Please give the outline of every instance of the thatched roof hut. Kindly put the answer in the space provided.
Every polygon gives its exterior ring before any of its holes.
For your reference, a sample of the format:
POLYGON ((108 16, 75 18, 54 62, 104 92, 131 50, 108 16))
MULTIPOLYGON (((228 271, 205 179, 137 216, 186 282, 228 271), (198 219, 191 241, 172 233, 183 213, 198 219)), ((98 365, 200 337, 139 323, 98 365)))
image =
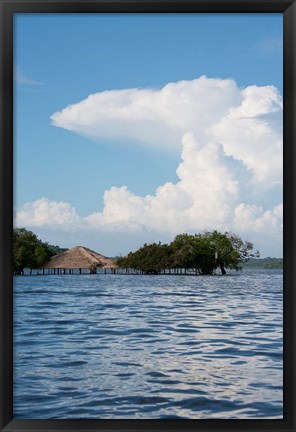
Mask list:
POLYGON ((71 249, 53 256, 46 264, 41 267, 44 269, 58 269, 63 270, 70 269, 68 270, 79 269, 81 273, 81 269, 88 269, 92 273, 96 273, 97 267, 101 267, 116 268, 115 260, 104 256, 92 250, 85 247, 80 246, 76 246, 71 249))

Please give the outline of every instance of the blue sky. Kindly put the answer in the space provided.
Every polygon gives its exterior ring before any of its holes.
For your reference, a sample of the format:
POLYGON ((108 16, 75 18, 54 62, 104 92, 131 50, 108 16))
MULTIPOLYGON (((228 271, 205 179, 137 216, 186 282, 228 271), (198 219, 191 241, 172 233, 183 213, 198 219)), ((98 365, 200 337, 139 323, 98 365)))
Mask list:
MULTIPOLYGON (((19 215, 17 222, 37 233, 43 240, 69 247, 82 244, 107 255, 124 254, 145 241, 170 241, 179 229, 193 232, 216 227, 237 232, 253 241, 263 255, 282 255, 280 211, 282 200, 280 172, 266 193, 269 173, 279 171, 273 160, 269 160, 262 149, 262 166, 266 175, 261 178, 251 154, 245 154, 243 148, 249 147, 247 141, 242 141, 240 153, 233 149, 232 139, 240 135, 236 128, 246 128, 237 121, 232 136, 228 138, 225 128, 229 121, 228 114, 232 108, 241 113, 243 109, 253 121, 248 127, 259 132, 258 122, 265 116, 260 130, 268 124, 267 136, 281 135, 280 96, 282 92, 282 14, 276 14, 36 14, 16 14, 14 25, 15 111, 14 125, 15 165, 15 207, 19 215), (156 213, 161 197, 157 196, 156 189, 170 183, 170 198, 186 184, 181 182, 192 167, 182 157, 182 149, 193 148, 199 140, 205 150, 214 139, 222 146, 222 155, 216 166, 226 166, 233 185, 240 184, 239 190, 226 197, 217 209, 217 224, 209 217, 209 224, 198 217, 201 210, 212 212, 212 207, 199 204, 208 194, 201 178, 195 188, 205 189, 204 194, 196 196, 191 204, 185 200, 177 216, 170 206, 165 208, 162 201, 162 214, 156 213), (186 104, 194 107, 195 93, 199 104, 204 103, 204 110, 196 111, 197 121, 182 119, 185 110, 178 103, 186 92, 186 104), (273 229, 279 229, 277 237, 259 230, 268 221, 274 223, 273 229), (234 215, 253 221, 247 230, 234 221, 234 215), (161 225, 165 213, 174 215, 165 230, 161 225), (230 173, 245 171, 245 184, 230 173), (259 181, 258 193, 246 193, 246 189, 254 188, 254 180, 259 181), (139 225, 134 218, 147 210, 148 205, 150 209, 139 225), (188 216, 187 224, 178 222, 182 213, 188 216), (89 95, 100 95, 91 101, 83 104, 89 95), (108 99, 108 113, 104 111, 105 95, 108 99), (223 87, 223 100, 215 93, 223 87), (163 111, 174 111, 175 119, 163 111), (196 210, 196 226, 192 223, 196 210), (79 119, 86 117, 84 125, 79 119), (154 225, 146 221, 155 219, 154 225)), ((273 148, 281 151, 278 138, 273 148)), ((207 156, 204 151, 197 160, 207 156)))

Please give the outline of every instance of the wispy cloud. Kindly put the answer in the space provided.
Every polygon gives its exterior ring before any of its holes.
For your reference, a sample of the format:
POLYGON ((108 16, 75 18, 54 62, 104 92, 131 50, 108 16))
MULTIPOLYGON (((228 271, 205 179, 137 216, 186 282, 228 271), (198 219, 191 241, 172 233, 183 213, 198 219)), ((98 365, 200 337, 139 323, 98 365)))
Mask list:
POLYGON ((277 57, 283 54, 283 37, 281 36, 271 36, 269 37, 261 40, 256 43, 254 48, 257 55, 264 57, 264 58, 277 57))
POLYGON ((44 83, 40 81, 34 80, 27 76, 23 74, 23 73, 18 66, 14 66, 14 78, 15 82, 19 84, 30 85, 44 85, 44 83))

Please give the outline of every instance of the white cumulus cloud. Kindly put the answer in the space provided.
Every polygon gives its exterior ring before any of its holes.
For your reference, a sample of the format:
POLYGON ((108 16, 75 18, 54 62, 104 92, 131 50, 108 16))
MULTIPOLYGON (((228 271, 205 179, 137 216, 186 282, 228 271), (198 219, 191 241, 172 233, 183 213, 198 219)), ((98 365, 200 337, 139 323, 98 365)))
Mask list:
POLYGON ((159 146, 169 150, 173 148, 180 149, 181 139, 185 131, 199 131, 198 135, 203 134, 206 129, 221 118, 228 109, 240 102, 241 98, 240 92, 233 80, 210 79, 205 77, 190 81, 182 81, 168 84, 161 89, 141 89, 135 88, 123 90, 113 90, 89 95, 86 99, 78 103, 68 106, 61 111, 54 113, 51 117, 53 125, 94 137, 127 138, 139 143, 149 143, 149 145, 159 146))
POLYGON ((214 143, 209 143, 203 146, 199 144, 192 133, 186 133, 183 138, 182 160, 177 170, 179 181, 175 183, 166 183, 158 187, 154 195, 148 195, 144 197, 137 196, 125 187, 114 187, 104 194, 104 209, 100 216, 100 223, 109 224, 128 223, 135 227, 143 226, 161 231, 168 231, 175 234, 182 230, 199 228, 206 229, 209 225, 219 227, 226 226, 233 204, 237 201, 239 192, 239 181, 230 168, 231 164, 241 166, 241 163, 225 155, 221 145, 214 143))
POLYGON ((242 160, 245 164, 252 172, 254 182, 266 183, 267 187, 282 182, 282 165, 283 161, 282 142, 282 112, 283 106, 281 97, 276 89, 270 86, 264 87, 251 86, 240 92, 244 98, 239 106, 231 108, 226 115, 221 118, 219 122, 212 127, 212 132, 215 139, 222 143, 226 153, 233 156, 238 159, 242 160))
POLYGON ((16 220, 16 225, 21 226, 30 226, 35 227, 48 226, 61 227, 64 229, 75 229, 80 224, 81 220, 74 207, 68 203, 60 201, 59 202, 53 201, 43 197, 33 202, 26 203, 17 211, 16 220))
POLYGON ((282 99, 276 88, 269 86, 263 87, 251 86, 241 90, 233 80, 209 79, 204 76, 199 79, 168 84, 161 89, 131 89, 107 91, 91 95, 83 101, 69 106, 51 116, 53 125, 94 137, 116 138, 123 142, 129 139, 137 143, 163 148, 180 154, 180 162, 176 172, 179 179, 174 183, 168 182, 159 186, 153 195, 137 196, 124 185, 106 190, 103 197, 104 207, 102 212, 96 212, 86 217, 80 217, 69 203, 51 202, 44 198, 24 205, 17 213, 18 225, 72 229, 86 233, 111 233, 135 235, 135 244, 149 233, 151 241, 168 239, 180 232, 196 232, 207 229, 231 230, 254 242, 257 248, 264 247, 263 254, 281 254, 282 223, 282 99))

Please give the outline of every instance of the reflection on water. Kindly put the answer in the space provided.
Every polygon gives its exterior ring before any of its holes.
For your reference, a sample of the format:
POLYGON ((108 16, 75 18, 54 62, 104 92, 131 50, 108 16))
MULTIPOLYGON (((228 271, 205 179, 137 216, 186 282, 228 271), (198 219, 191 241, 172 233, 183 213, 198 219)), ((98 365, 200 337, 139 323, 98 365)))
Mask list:
POLYGON ((14 418, 146 418, 192 418, 197 419, 220 418, 282 418, 282 271, 245 270, 241 273, 227 276, 197 276, 84 275, 34 276, 14 277, 14 418))

